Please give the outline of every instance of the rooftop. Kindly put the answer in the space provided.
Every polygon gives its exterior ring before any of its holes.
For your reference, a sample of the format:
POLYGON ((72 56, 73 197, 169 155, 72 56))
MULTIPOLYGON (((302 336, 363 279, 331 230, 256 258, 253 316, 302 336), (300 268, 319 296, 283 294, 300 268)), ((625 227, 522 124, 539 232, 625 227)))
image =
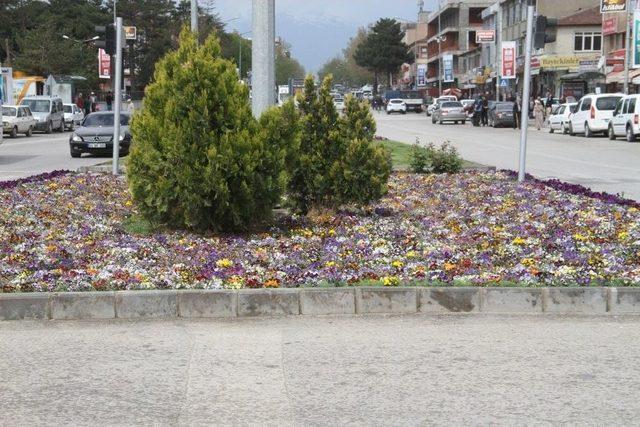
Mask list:
POLYGON ((586 9, 582 10, 570 15, 563 17, 558 20, 558 26, 581 26, 602 25, 602 17, 600 11, 600 6, 596 6, 586 9))

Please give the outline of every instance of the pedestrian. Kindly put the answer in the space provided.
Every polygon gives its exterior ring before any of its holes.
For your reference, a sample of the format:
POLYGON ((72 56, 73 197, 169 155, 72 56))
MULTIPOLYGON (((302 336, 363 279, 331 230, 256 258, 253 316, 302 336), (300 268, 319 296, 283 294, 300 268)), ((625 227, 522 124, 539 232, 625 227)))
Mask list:
POLYGON ((127 101, 126 105, 128 110, 129 114, 133 114, 135 110, 135 107, 133 102, 131 98, 130 97, 127 101))
POLYGON ((105 100, 107 107, 107 111, 111 111, 112 110, 113 96, 111 92, 110 90, 106 95, 105 100))
POLYGON ((542 103, 540 99, 536 99, 534 103, 534 110, 533 108, 536 129, 540 131, 543 126, 544 122, 544 108, 542 103))
POLYGON ((95 94, 95 92, 91 92, 90 99, 90 110, 91 112, 95 112, 97 109, 97 98, 95 94))
POLYGON ((475 102, 474 105, 474 112, 472 122, 474 127, 479 127, 480 125, 481 118, 482 112, 482 97, 478 97, 475 102))
POLYGON ((79 93, 76 99, 76 105, 80 110, 84 112, 84 106, 85 102, 84 101, 83 94, 81 93, 79 93))
POLYGON ((548 117, 551 115, 553 104, 553 97, 550 91, 547 91, 546 106, 545 104, 546 117, 548 117))
POLYGON ((481 114, 482 126, 488 126, 488 100, 487 96, 482 96, 482 107, 481 114))
POLYGON ((84 110, 85 116, 90 114, 92 111, 91 96, 89 96, 84 99, 84 110))
POLYGON ((514 130, 517 129, 521 129, 521 108, 518 99, 512 98, 513 104, 513 110, 514 124, 513 126, 514 130))

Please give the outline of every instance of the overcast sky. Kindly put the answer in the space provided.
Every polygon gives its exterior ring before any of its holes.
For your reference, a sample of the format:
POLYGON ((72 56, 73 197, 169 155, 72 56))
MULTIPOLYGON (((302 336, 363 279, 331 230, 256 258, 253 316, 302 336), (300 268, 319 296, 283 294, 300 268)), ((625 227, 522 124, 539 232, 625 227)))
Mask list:
MULTIPOLYGON (((345 47, 350 37, 354 35, 360 26, 365 26, 382 17, 389 17, 416 20, 418 8, 418 0, 276 0, 276 33, 292 45, 293 56, 302 62, 307 71, 315 72, 329 59, 341 53, 341 49, 345 47)), ((251 30, 251 0, 215 0, 215 9, 223 21, 240 18, 227 23, 227 31, 237 30, 242 33, 251 30)), ((433 10, 432 4, 436 0, 426 0, 426 9, 433 10)))

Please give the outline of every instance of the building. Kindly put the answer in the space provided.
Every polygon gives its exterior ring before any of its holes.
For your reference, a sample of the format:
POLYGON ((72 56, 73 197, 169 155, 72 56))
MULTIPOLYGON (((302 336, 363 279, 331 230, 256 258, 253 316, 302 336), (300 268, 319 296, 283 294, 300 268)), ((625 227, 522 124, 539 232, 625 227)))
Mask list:
POLYGON ((427 44, 428 24, 427 22, 430 12, 425 11, 421 8, 418 14, 418 22, 402 23, 401 26, 405 34, 403 41, 409 46, 410 50, 414 56, 414 63, 410 65, 408 72, 400 76, 400 80, 401 86, 407 88, 426 89, 426 75, 428 54, 427 44))
POLYGON ((470 0, 464 1, 444 0, 440 2, 439 9, 428 15, 427 52, 427 84, 429 96, 438 96, 441 89, 459 89, 467 93, 472 89, 469 81, 474 69, 480 66, 482 50, 480 45, 476 43, 476 31, 483 28, 483 22, 481 17, 482 11, 492 4, 495 0, 470 0), (445 59, 452 57, 452 73, 448 73, 449 64, 445 64, 445 59))
MULTIPOLYGON (((602 16, 602 25, 603 47, 606 63, 606 88, 607 92, 622 92, 624 88, 624 62, 626 54, 626 36, 627 14, 623 13, 604 13, 602 16)), ((640 69, 630 69, 629 78, 629 89, 630 93, 640 93, 640 69)))

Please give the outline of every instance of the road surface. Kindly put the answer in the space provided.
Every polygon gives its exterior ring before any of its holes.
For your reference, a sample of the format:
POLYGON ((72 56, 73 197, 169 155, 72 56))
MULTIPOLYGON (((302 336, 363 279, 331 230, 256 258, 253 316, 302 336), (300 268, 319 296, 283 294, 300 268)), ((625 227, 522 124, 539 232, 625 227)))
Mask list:
POLYGON ((323 425, 528 425, 545 424, 632 425, 640 420, 640 364, 640 317, 458 316, 415 316, 330 317, 211 321, 101 322, 0 322, 0 424, 10 426, 59 425, 323 425))
MULTIPOLYGON (((568 135, 557 134, 549 134, 548 129, 540 131, 531 128, 529 134, 527 165, 527 172, 542 178, 555 178, 614 194, 622 193, 626 197, 640 201, 640 143, 628 143, 621 138, 616 141, 611 141, 605 137, 599 137, 588 139, 581 136, 572 137, 568 135)), ((406 143, 414 143, 417 137, 424 143, 432 142, 439 143, 448 140, 457 148, 465 159, 503 169, 518 170, 519 132, 512 129, 475 128, 471 125, 435 124, 425 114, 389 115, 374 111, 378 127, 378 135, 406 143)))

